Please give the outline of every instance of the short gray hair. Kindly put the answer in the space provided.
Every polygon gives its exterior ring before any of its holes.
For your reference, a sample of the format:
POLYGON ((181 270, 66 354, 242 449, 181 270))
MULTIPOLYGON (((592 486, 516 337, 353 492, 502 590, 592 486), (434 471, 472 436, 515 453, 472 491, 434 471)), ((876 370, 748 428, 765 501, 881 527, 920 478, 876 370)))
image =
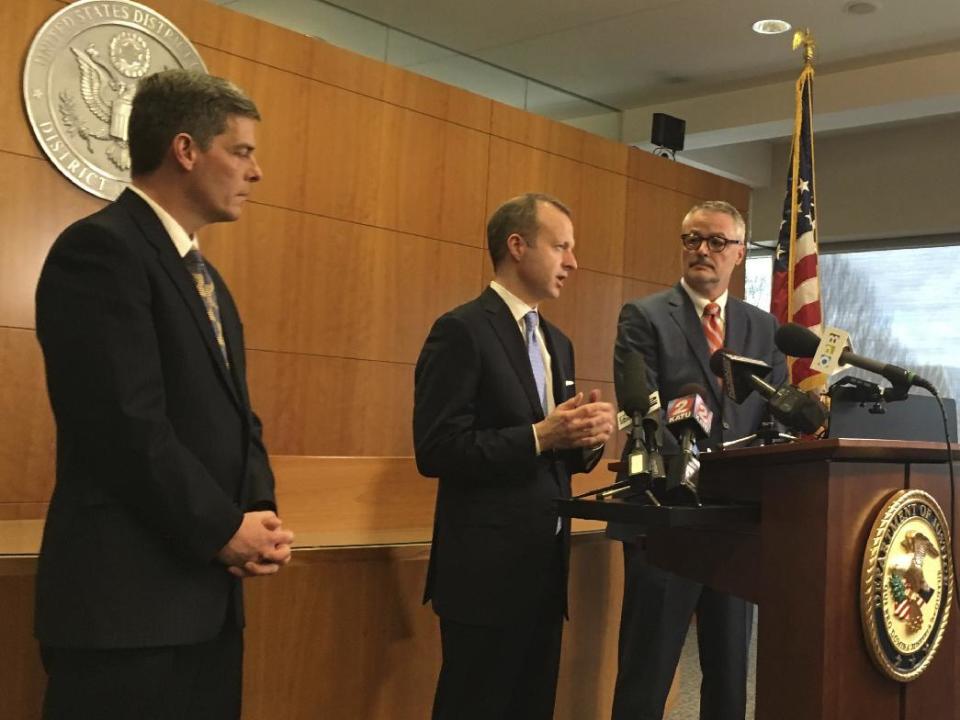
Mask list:
POLYGON ((160 166, 173 138, 180 133, 188 133, 203 150, 207 149, 215 136, 221 134, 226 128, 229 116, 241 116, 260 121, 260 114, 255 104, 243 91, 227 80, 198 71, 172 69, 153 74, 140 81, 133 103, 128 130, 129 148, 131 159, 131 174, 135 177, 153 172, 160 166))
POLYGON ((726 201, 720 200, 706 200, 695 205, 688 211, 683 220, 684 224, 693 215, 698 212, 721 213, 730 216, 734 221, 739 237, 735 239, 744 240, 745 238, 746 228, 744 218, 736 207, 726 201))

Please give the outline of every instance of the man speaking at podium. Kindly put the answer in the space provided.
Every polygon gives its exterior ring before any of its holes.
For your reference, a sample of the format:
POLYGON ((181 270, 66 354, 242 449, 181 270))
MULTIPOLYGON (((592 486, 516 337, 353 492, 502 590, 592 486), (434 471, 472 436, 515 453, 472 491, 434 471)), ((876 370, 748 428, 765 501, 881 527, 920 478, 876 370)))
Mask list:
POLYGON ((220 275, 200 254, 195 233, 209 223, 237 220, 261 171, 254 155, 257 110, 253 102, 227 81, 197 72, 170 70, 140 80, 128 129, 133 183, 113 204, 65 229, 48 254, 37 289, 37 332, 44 354, 48 387, 57 427, 57 478, 44 532, 37 577, 36 631, 49 680, 44 705, 44 719, 237 720, 240 716, 243 609, 240 577, 274 573, 289 560, 292 537, 275 515, 274 480, 261 439, 261 425, 249 406, 242 331, 236 307, 220 275))
MULTIPOLYGON (((706 201, 692 207, 683 220, 681 232, 683 276, 679 284, 661 293, 628 302, 621 310, 614 353, 615 377, 620 378, 629 354, 640 351, 646 362, 649 388, 658 389, 663 404, 681 395, 684 385, 695 384, 707 389, 704 399, 715 415, 709 438, 701 442, 701 449, 754 433, 763 419, 765 402, 755 394, 740 405, 725 400, 719 380, 710 370, 709 361, 713 352, 723 346, 738 354, 762 360, 774 367, 767 380, 776 387, 786 380, 785 360, 773 343, 777 325, 773 316, 727 294, 731 275, 744 258, 745 222, 737 209, 724 201, 706 201)), ((692 615, 696 613, 702 675, 700 720, 743 720, 745 714, 747 657, 752 621, 752 606, 745 601, 647 564, 643 548, 642 528, 611 524, 607 535, 623 541, 625 578, 613 720, 660 720, 692 615)))
POLYGON ((440 619, 443 662, 434 701, 433 720, 549 720, 553 715, 560 651, 569 549, 569 520, 558 518, 556 500, 570 497, 570 475, 593 467, 614 427, 613 407, 592 390, 588 399, 574 390, 574 354, 568 337, 538 314, 539 302, 557 297, 575 267, 573 226, 568 209, 555 197, 528 193, 505 202, 490 218, 486 235, 496 277, 478 298, 443 315, 435 322, 421 352, 415 372, 414 440, 418 470, 439 480, 432 547, 424 601, 430 599, 440 619))

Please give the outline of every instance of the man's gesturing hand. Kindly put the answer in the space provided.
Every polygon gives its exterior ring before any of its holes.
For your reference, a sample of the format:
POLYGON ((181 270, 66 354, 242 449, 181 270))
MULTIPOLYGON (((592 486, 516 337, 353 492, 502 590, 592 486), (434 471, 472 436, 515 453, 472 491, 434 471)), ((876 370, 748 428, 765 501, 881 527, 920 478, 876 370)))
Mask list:
POLYGON ((600 401, 600 391, 595 389, 590 392, 588 401, 583 403, 584 397, 582 392, 557 406, 545 419, 534 426, 541 450, 596 447, 606 442, 614 431, 615 423, 615 413, 612 404, 600 401))

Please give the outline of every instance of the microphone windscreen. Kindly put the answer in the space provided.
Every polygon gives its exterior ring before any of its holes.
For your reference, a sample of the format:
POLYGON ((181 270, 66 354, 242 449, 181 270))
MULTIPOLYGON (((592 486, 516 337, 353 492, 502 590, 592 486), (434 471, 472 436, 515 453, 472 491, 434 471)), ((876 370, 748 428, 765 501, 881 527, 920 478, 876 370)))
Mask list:
POLYGON ((625 357, 621 380, 621 409, 630 415, 639 414, 644 415, 648 412, 650 405, 650 393, 647 382, 647 369, 643 355, 638 352, 632 352, 625 357))
POLYGON ((806 358, 813 357, 820 343, 820 338, 808 328, 795 323, 788 323, 777 329, 775 336, 775 343, 778 349, 786 355, 793 357, 806 358))
POLYGON ((712 372, 719 377, 724 377, 724 354, 729 354, 729 350, 725 348, 720 348, 712 354, 709 364, 712 372))
POLYGON ((692 383, 684 386, 682 390, 683 394, 667 403, 666 420, 667 424, 679 439, 685 431, 695 427, 699 428, 698 436, 703 437, 708 437, 712 425, 713 413, 706 404, 702 397, 703 391, 699 385, 692 383), (692 426, 689 421, 693 422, 692 426))

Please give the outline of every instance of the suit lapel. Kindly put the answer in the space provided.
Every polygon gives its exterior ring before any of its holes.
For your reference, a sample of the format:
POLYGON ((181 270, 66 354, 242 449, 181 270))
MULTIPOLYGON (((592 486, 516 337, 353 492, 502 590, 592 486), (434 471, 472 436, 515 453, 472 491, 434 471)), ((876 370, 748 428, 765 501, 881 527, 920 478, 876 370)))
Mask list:
POLYGON ((509 362, 519 378, 535 417, 542 419, 543 413, 528 355, 518 325, 506 304, 494 290, 488 287, 480 297, 480 301, 487 312, 492 326, 502 345, 509 362))
POLYGON ((700 366, 718 405, 722 402, 722 395, 717 376, 711 370, 709 364, 709 349, 700 319, 692 302, 680 284, 673 287, 673 293, 669 300, 671 318, 677 323, 700 366))
MULTIPOLYGON (((241 407, 249 407, 249 401, 245 381, 245 369, 243 363, 243 342, 238 313, 224 281, 214 266, 208 262, 207 266, 218 292, 218 302, 221 315, 221 323, 230 363, 229 371, 232 382, 231 386, 237 393, 241 403, 241 407)), ((217 346, 218 355, 217 360, 221 357, 217 346)))
POLYGON ((159 262, 189 309, 192 317, 225 386, 239 408, 242 408, 233 381, 226 366, 203 302, 192 279, 168 234, 154 211, 134 192, 127 190, 121 194, 117 201, 128 210, 148 241, 156 251, 159 262))
POLYGON ((725 315, 725 346, 740 354, 745 354, 747 334, 747 317, 738 299, 728 296, 725 315))

